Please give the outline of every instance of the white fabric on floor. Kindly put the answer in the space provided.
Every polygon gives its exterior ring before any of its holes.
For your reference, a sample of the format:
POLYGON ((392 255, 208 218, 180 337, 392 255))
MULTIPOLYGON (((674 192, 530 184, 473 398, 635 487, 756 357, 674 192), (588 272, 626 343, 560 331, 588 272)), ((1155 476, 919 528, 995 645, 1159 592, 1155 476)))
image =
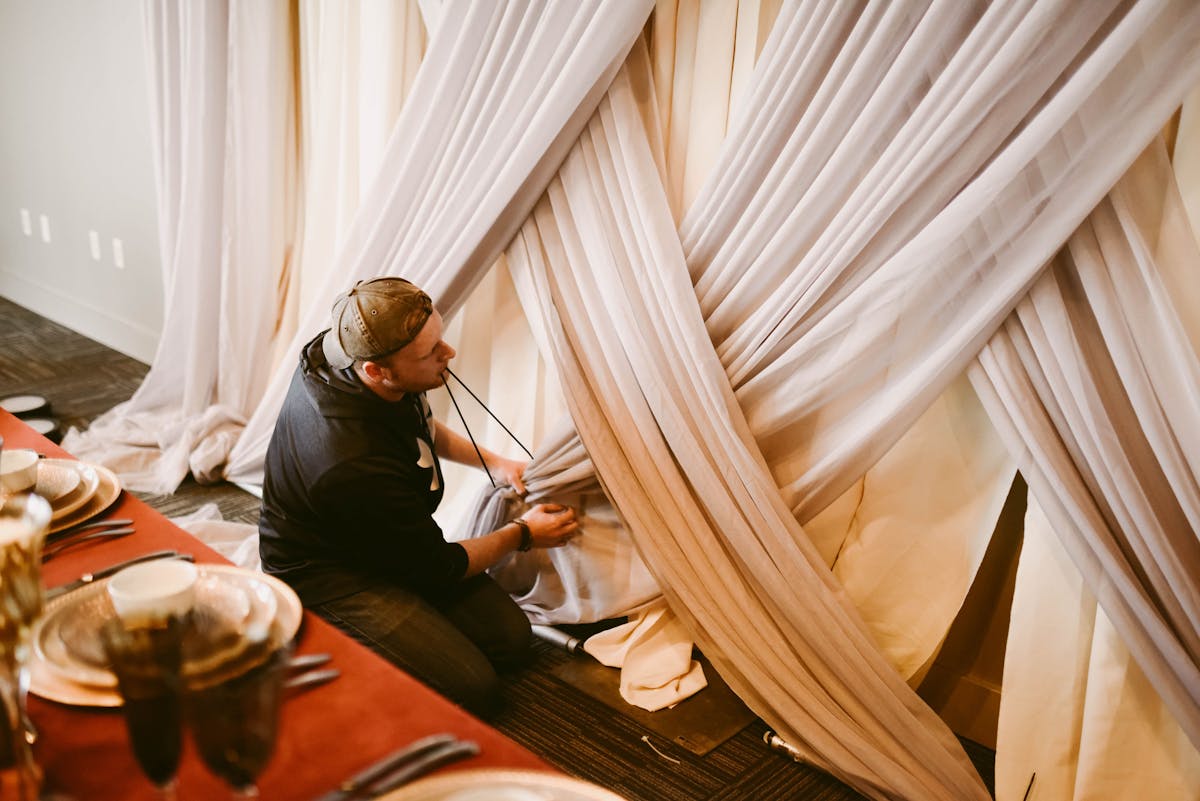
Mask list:
POLYGON ((261 571, 261 562, 258 551, 258 535, 257 526, 225 520, 216 504, 208 502, 189 514, 171 518, 171 521, 238 566, 253 571, 261 571))

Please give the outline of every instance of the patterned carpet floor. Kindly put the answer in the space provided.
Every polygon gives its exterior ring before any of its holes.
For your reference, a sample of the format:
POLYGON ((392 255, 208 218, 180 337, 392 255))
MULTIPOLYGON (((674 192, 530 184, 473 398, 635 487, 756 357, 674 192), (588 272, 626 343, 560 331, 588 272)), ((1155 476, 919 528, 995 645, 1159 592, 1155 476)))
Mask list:
MULTIPOLYGON (((758 719, 701 757, 658 736, 637 721, 555 676, 554 670, 566 660, 588 659, 539 642, 533 664, 505 680, 506 706, 491 724, 563 771, 599 784, 633 801, 846 801, 863 798, 834 778, 766 747, 762 738, 768 727, 758 719)), ((29 393, 45 396, 63 427, 85 427, 94 418, 133 395, 148 367, 0 297, 0 397, 29 393)), ((257 523, 258 499, 231 484, 201 485, 189 478, 173 495, 139 495, 166 516, 181 516, 206 503, 216 503, 226 520, 257 523)), ((990 789, 994 764, 994 752, 965 740, 964 745, 990 789)))

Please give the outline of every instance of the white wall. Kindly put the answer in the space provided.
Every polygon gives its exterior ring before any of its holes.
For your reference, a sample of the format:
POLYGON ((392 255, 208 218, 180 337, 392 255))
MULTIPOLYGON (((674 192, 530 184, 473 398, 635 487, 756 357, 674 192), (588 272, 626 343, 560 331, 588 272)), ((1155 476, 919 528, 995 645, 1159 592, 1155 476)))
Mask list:
POLYGON ((136 0, 0 0, 0 243, 0 295, 142 361, 151 362, 161 331, 163 299, 156 218, 148 87, 141 21, 141 3, 136 0), (99 233, 101 259, 95 261, 90 253, 89 231, 99 233), (113 238, 123 242, 125 268, 115 266, 113 238), (22 233, 21 208, 31 215, 32 237, 22 233), (41 240, 40 216, 48 217, 51 242, 41 240))

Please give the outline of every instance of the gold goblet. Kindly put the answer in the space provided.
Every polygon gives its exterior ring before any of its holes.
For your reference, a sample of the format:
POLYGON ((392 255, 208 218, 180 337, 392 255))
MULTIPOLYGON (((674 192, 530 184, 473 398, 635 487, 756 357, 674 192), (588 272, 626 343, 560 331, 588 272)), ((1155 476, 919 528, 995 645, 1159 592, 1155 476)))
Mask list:
POLYGON ((41 552, 51 516, 51 507, 42 497, 32 494, 19 494, 7 497, 0 508, 0 716, 0 789, 5 798, 13 797, 19 801, 35 801, 39 793, 41 774, 34 760, 27 736, 26 696, 29 682, 28 665, 32 627, 44 606, 44 589, 41 582, 41 552))

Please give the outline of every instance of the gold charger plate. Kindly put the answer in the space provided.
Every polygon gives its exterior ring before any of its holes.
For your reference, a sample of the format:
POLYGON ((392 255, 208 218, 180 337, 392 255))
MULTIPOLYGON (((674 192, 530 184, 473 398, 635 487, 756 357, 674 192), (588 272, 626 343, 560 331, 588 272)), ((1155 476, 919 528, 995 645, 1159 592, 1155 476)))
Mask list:
MULTIPOLYGON (((67 599, 97 604, 91 594, 100 592, 104 601, 108 599, 105 579, 55 599, 49 603, 33 634, 34 652, 30 661, 30 691, 42 698, 70 705, 96 707, 114 707, 122 705, 111 673, 106 672, 105 686, 94 685, 74 680, 69 667, 66 673, 53 660, 64 658, 65 645, 57 635, 51 640, 48 635, 56 632, 46 630, 47 621, 65 607, 67 599), (47 645, 52 651, 49 659, 46 653, 47 645)), ((206 564, 200 566, 202 575, 229 576, 251 578, 274 594, 274 615, 273 630, 277 632, 281 640, 295 639, 301 625, 303 609, 299 598, 289 586, 275 577, 230 565, 206 564)))
MULTIPOLYGON (((56 599, 48 604, 34 641, 35 650, 50 667, 64 677, 77 683, 100 687, 113 687, 116 683, 100 640, 100 628, 117 616, 103 581, 56 599)), ((249 576, 229 576, 201 569, 196 585, 192 624, 213 643, 213 652, 205 657, 205 664, 219 664, 235 657, 249 646, 251 639, 263 639, 275 617, 277 602, 273 590, 265 583, 249 576)))
POLYGON ((379 797, 376 801, 628 801, 622 797, 596 785, 562 774, 510 769, 477 769, 457 771, 420 780, 379 797))
POLYGON ((71 467, 57 464, 55 459, 43 459, 38 462, 37 478, 34 492, 47 500, 51 505, 53 511, 57 511, 64 503, 69 495, 79 488, 82 481, 81 472, 71 467))
POLYGON ((112 471, 102 465, 79 463, 81 472, 86 482, 88 471, 94 472, 98 478, 98 483, 94 491, 83 503, 65 515, 55 511, 49 531, 50 535, 83 522, 103 512, 117 500, 122 489, 118 478, 112 471))

